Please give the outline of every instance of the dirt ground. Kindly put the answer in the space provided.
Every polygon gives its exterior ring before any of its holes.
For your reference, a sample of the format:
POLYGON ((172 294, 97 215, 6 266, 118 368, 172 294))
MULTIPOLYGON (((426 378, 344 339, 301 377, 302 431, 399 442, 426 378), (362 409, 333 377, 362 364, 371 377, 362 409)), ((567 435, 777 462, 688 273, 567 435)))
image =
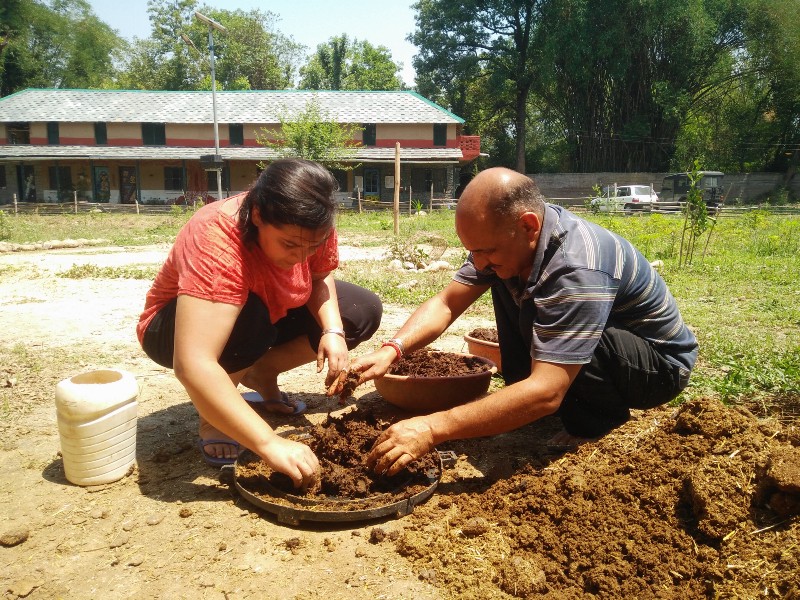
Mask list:
MULTIPOLYGON (((800 598, 800 438, 797 397, 784 399, 794 409, 773 418, 703 400, 642 413, 610 435, 561 456, 548 450, 545 442, 559 425, 551 418, 494 438, 454 442, 440 449, 454 452, 455 462, 445 467, 436 491, 408 515, 370 520, 290 525, 236 495, 201 458, 196 446, 197 415, 172 373, 153 364, 136 344, 134 328, 149 282, 126 279, 64 279, 56 274, 81 263, 106 266, 159 264, 168 248, 84 248, 0 254, 0 543, 0 592, 7 598, 156 598, 407 599, 613 598, 800 598), (139 383, 136 470, 116 483, 86 488, 70 484, 63 474, 53 392, 59 380, 96 368, 122 368, 135 374, 139 383)), ((324 421, 326 416, 362 407, 387 407, 370 383, 361 387, 345 408, 323 395, 323 377, 309 367, 286 375, 280 382, 283 390, 306 401, 310 410, 300 417, 276 417, 271 421, 282 433, 324 421)), ((464 351, 463 334, 488 323, 464 315, 435 346, 445 351, 464 351)), ((407 314, 389 305, 375 342, 353 352, 365 352, 393 333, 407 314)), ((346 247, 344 259, 368 258, 346 247)))

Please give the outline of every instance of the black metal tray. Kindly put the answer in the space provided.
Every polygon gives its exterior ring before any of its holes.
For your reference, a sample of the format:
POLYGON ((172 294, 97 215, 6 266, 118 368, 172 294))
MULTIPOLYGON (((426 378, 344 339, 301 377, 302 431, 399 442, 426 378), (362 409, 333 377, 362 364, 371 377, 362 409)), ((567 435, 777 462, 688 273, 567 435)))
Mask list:
POLYGON ((398 501, 395 494, 387 493, 365 499, 345 499, 327 498, 323 500, 307 498, 287 493, 267 483, 265 487, 275 501, 255 495, 240 484, 236 476, 236 467, 238 463, 222 467, 219 478, 220 482, 228 486, 251 504, 265 511, 274 514, 279 522, 291 525, 299 525, 301 521, 334 523, 372 520, 389 516, 399 518, 412 513, 415 507, 429 498, 437 487, 441 477, 443 463, 442 454, 437 452, 438 465, 425 473, 430 483, 423 490, 407 498, 398 501), (386 504, 381 504, 381 498, 386 498, 386 504), (368 504, 367 509, 358 507, 368 504))

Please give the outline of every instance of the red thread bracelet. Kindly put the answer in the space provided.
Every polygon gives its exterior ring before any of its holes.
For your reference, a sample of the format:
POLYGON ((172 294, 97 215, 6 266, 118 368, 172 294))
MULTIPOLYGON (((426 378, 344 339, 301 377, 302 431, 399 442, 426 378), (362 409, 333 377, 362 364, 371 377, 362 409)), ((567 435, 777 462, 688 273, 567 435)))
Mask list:
POLYGON ((380 347, 391 347, 396 351, 397 360, 400 360, 402 357, 402 351, 400 347, 396 342, 392 341, 385 341, 380 347))

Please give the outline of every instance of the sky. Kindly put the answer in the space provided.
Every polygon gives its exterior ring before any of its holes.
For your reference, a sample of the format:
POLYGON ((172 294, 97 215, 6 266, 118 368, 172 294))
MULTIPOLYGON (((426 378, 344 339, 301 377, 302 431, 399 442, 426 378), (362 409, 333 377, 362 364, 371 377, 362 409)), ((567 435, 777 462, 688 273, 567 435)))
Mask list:
MULTIPOLYGON (((347 33, 349 37, 368 41, 374 45, 385 45, 391 52, 393 61, 403 63, 402 76, 407 85, 414 86, 414 73, 412 58, 416 52, 416 47, 404 38, 415 29, 414 13, 409 0, 202 0, 201 5, 230 10, 241 9, 247 11, 256 8, 279 15, 275 29, 308 47, 308 53, 313 52, 318 44, 325 42, 335 35, 347 33)), ((147 12, 147 0, 88 0, 94 13, 123 37, 130 39, 134 37, 145 38, 150 36, 150 24, 147 12)))

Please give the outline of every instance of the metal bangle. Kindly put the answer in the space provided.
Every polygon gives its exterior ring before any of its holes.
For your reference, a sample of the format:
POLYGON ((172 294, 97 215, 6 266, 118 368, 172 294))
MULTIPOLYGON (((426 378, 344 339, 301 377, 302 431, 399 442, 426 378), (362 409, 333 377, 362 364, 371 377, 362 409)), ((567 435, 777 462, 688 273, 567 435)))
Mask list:
POLYGON ((346 335, 344 329, 340 328, 326 328, 328 329, 323 329, 321 333, 321 337, 327 334, 334 334, 338 335, 343 338, 346 338, 346 335))
POLYGON ((395 352, 396 356, 396 360, 402 359, 402 352, 400 346, 395 342, 390 340, 385 342, 381 345, 381 348, 386 347, 391 347, 395 352))
POLYGON ((401 357, 406 354, 404 344, 401 339, 397 338, 393 338, 387 341, 390 343, 396 344, 399 348, 400 352, 400 357, 401 357))

